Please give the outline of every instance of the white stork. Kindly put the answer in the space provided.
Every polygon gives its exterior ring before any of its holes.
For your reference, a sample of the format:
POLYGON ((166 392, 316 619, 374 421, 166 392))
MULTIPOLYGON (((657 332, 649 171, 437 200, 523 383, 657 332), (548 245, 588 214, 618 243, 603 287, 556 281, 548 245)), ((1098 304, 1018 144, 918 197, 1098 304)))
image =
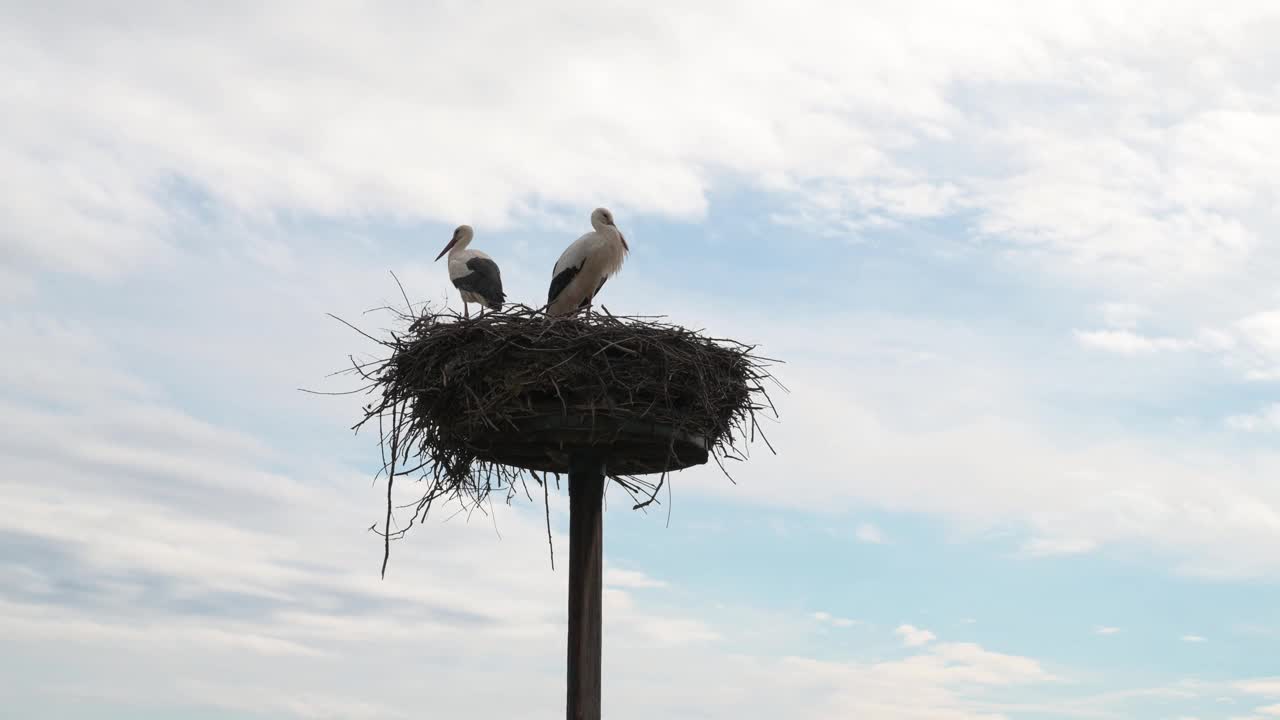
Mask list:
POLYGON ((499 268, 495 262, 484 252, 466 249, 475 234, 469 225, 460 225, 455 229, 452 238, 437 257, 436 262, 448 252, 448 272, 453 285, 459 290, 464 305, 464 317, 469 317, 468 303, 474 303, 496 310, 500 309, 505 299, 499 268))
POLYGON ((552 316, 561 316, 573 313, 582 308, 588 308, 608 278, 619 271, 629 250, 626 240, 616 225, 611 212, 604 208, 595 208, 590 217, 593 231, 582 235, 565 250, 555 264, 548 294, 547 313, 552 316))

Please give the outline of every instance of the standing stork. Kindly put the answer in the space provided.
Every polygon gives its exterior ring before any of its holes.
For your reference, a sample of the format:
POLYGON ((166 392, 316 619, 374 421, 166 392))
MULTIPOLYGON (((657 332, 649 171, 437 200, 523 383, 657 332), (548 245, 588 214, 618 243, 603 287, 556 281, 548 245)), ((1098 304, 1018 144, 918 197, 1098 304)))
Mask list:
POLYGON ((608 278, 619 271, 629 250, 626 240, 616 225, 611 212, 605 208, 596 208, 589 217, 594 230, 581 236, 566 249, 555 264, 548 294, 547 315, 560 316, 571 314, 581 308, 588 308, 608 278))
POLYGON ((472 227, 464 224, 456 228, 451 239, 437 257, 436 262, 448 252, 448 272, 453 285, 459 290, 464 305, 464 317, 469 317, 468 303, 475 303, 494 310, 500 309, 505 299, 499 267, 485 252, 467 249, 474 235, 472 227))

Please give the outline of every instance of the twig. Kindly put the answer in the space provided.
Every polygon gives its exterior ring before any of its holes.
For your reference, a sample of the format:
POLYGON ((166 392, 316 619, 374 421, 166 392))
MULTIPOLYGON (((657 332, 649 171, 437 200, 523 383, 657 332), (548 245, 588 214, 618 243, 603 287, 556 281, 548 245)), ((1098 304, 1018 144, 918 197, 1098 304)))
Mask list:
POLYGON ((546 516, 546 522, 551 568, 554 572, 554 547, 552 539, 549 511, 549 492, 545 476, 542 483, 544 490, 544 508, 546 516))

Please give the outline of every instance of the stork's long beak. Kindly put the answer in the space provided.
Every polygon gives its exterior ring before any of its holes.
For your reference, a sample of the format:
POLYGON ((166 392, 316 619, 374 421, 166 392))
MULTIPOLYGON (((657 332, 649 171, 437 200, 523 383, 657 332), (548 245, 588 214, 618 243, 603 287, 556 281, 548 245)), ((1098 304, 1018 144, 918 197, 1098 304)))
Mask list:
POLYGON ((438 261, 442 257, 452 248, 453 248, 457 241, 457 236, 454 236, 449 242, 443 249, 434 261, 438 261))
POLYGON ((620 239, 625 250, 629 252, 629 247, 625 239, 625 237, 621 230, 617 230, 619 238, 620 239))

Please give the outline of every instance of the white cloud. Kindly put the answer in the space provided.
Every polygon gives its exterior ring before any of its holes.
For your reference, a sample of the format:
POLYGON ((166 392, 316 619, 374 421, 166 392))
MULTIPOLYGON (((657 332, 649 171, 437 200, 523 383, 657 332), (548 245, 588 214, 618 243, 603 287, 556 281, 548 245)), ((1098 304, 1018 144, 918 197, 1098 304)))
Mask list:
POLYGON ((1079 554, 1091 552, 1097 548, 1097 541, 1085 538, 1033 538, 1023 545, 1023 552, 1031 556, 1042 557, 1079 554))
POLYGON ((699 619, 655 616, 641 618, 638 629, 647 643, 658 648, 684 648, 721 639, 722 634, 699 619))
POLYGON ((1111 635, 1120 633, 1121 629, 1116 627, 1100 626, 1095 629, 1095 634, 1102 635, 1111 635))
POLYGON ((260 220, 278 213, 426 218, 496 227, 515 218, 542 219, 551 207, 614 204, 620 210, 697 218, 717 186, 741 183, 792 197, 788 216, 806 218, 828 233, 962 212, 976 212, 980 236, 1066 266, 1140 273, 1153 286, 1241 267, 1274 221, 1276 114, 1254 60, 1271 49, 1259 27, 1276 12, 1268 3, 1232 3, 1207 24, 1193 4, 1115 5, 1103 2, 1048 6, 999 1, 962 9, 935 2, 855 8, 814 0, 786 12, 759 1, 727 11, 714 1, 684 5, 677 11, 632 3, 592 5, 572 0, 493 13, 483 7, 419 6, 392 0, 357 9, 290 4, 165 12, 126 7, 111 21, 86 10, 74 33, 62 33, 56 12, 28 9, 11 14, 2 60, 24 83, 24 101, 9 112, 0 156, 4 244, 11 258, 98 275, 163 261, 177 224, 223 208, 260 220), (305 12, 309 33, 287 32, 305 12))
POLYGON ((1001 704, 989 701, 995 689, 1051 683, 1056 679, 1036 662, 1027 658, 990 652, 971 644, 939 644, 902 660, 873 663, 845 663, 790 657, 772 666, 747 660, 736 664, 731 670, 745 669, 745 682, 765 684, 772 689, 760 710, 761 717, 786 715, 785 699, 795 693, 821 692, 821 700, 805 711, 805 718, 873 717, 891 720, 925 719, 934 720, 990 720, 1001 716, 1001 704), (980 688, 986 691, 970 693, 959 688, 980 688))
POLYGON ((917 647, 926 645, 937 638, 932 632, 907 624, 903 624, 895 629, 895 633, 901 637, 905 646, 910 647, 917 647))
POLYGON ((1235 415, 1228 417, 1226 421, 1227 426, 1233 429, 1248 432, 1268 432, 1280 430, 1280 403, 1270 405, 1256 413, 1235 415))
POLYGON ((1173 337, 1149 335, 1126 329, 1111 329, 1107 330, 1085 331, 1077 330, 1073 333, 1080 344, 1093 349, 1124 355, 1136 356, 1160 353, 1192 351, 1226 353, 1235 351, 1238 345, 1237 335, 1220 330, 1202 329, 1191 337, 1173 337))
POLYGON ((1269 697, 1280 697, 1280 676, 1270 678, 1258 678, 1239 682, 1235 684, 1235 688, 1242 692, 1253 695, 1259 695, 1269 697))
POLYGON ((147 386, 136 378, 117 369, 118 359, 93 329, 74 317, 37 316, 11 310, 0 313, 0 334, 9 339, 12 350, 6 361, 5 382, 14 391, 38 388, 45 400, 54 403, 74 402, 92 404, 105 402, 109 398, 145 399, 148 392, 147 386), (94 357, 104 361, 86 365, 84 357, 94 357))
POLYGON ((817 611, 810 616, 819 623, 828 624, 834 627, 841 628, 847 628, 861 624, 859 621, 847 618, 834 616, 828 612, 822 611, 817 611))
POLYGON ((1218 327, 1204 328, 1181 337, 1153 335, 1126 328, 1084 331, 1073 331, 1077 342, 1083 346, 1096 350, 1135 357, 1147 357, 1162 353, 1193 352, 1207 353, 1218 357, 1225 366, 1240 373, 1245 379, 1259 381, 1272 381, 1280 377, 1280 310, 1255 311, 1236 319, 1222 321, 1218 327))
MULTIPOLYGON (((1280 493, 1268 478, 1280 469, 1280 457, 1261 449, 1248 452, 1216 446, 1211 436, 1185 437, 1172 446, 1165 437, 1116 431, 1042 427, 1043 414, 1025 406, 1025 397, 1042 393, 1077 392, 1079 377, 1064 376, 1062 387, 1041 384, 1056 368, 1032 380, 1021 370, 992 361, 987 374, 968 376, 964 342, 927 347, 941 356, 906 377, 871 360, 877 348, 894 345, 893 335, 870 331, 864 318, 844 316, 821 323, 859 329, 848 340, 858 350, 836 351, 829 364, 790 367, 784 378, 792 393, 775 398, 785 422, 767 428, 779 456, 756 452, 731 487, 710 477, 699 488, 722 496, 813 509, 804 499, 814 492, 824 492, 823 511, 866 509, 925 513, 950 519, 969 538, 996 528, 1016 532, 1023 552, 1043 556, 1099 551, 1121 545, 1156 549, 1172 558, 1178 571, 1204 576, 1243 577, 1280 572, 1280 553, 1259 552, 1280 540, 1280 493), (927 416, 905 413, 896 398, 922 392, 933 398, 927 416), (783 488, 774 480, 783 472, 795 480, 783 488), (805 449, 825 447, 831 451, 814 455, 805 449)), ((770 346, 774 354, 804 344, 797 338, 770 346)), ((732 335, 740 329, 722 320, 714 323, 732 335)), ((736 336, 761 337, 759 329, 736 336)))
POLYGON ((863 523, 858 526, 855 534, 857 539, 861 542, 871 544, 883 544, 887 542, 883 532, 880 528, 873 524, 869 523, 863 523))
POLYGON ((1208 640, 1204 637, 1196 635, 1188 634, 1182 636, 1181 639, 1182 641, 1190 643, 1202 643, 1208 640))
POLYGON ((1165 351, 1179 351, 1191 349, 1195 346, 1188 341, 1176 338, 1147 336, 1128 330, 1099 330, 1097 331, 1076 331, 1075 336, 1078 342, 1086 347, 1126 355, 1150 354, 1165 351))
POLYGON ((1140 320, 1150 314, 1150 309, 1133 303, 1105 303, 1100 307, 1106 324, 1113 328, 1124 330, 1133 330, 1138 324, 1140 320))
POLYGON ((603 579, 605 585, 616 588, 630 589, 663 588, 668 584, 638 571, 608 568, 603 579))
POLYGON ((1259 380, 1272 380, 1280 378, 1280 310, 1267 310, 1251 314, 1236 321, 1232 329, 1239 340, 1239 345, 1230 356, 1230 361, 1242 369, 1248 377, 1259 380))

